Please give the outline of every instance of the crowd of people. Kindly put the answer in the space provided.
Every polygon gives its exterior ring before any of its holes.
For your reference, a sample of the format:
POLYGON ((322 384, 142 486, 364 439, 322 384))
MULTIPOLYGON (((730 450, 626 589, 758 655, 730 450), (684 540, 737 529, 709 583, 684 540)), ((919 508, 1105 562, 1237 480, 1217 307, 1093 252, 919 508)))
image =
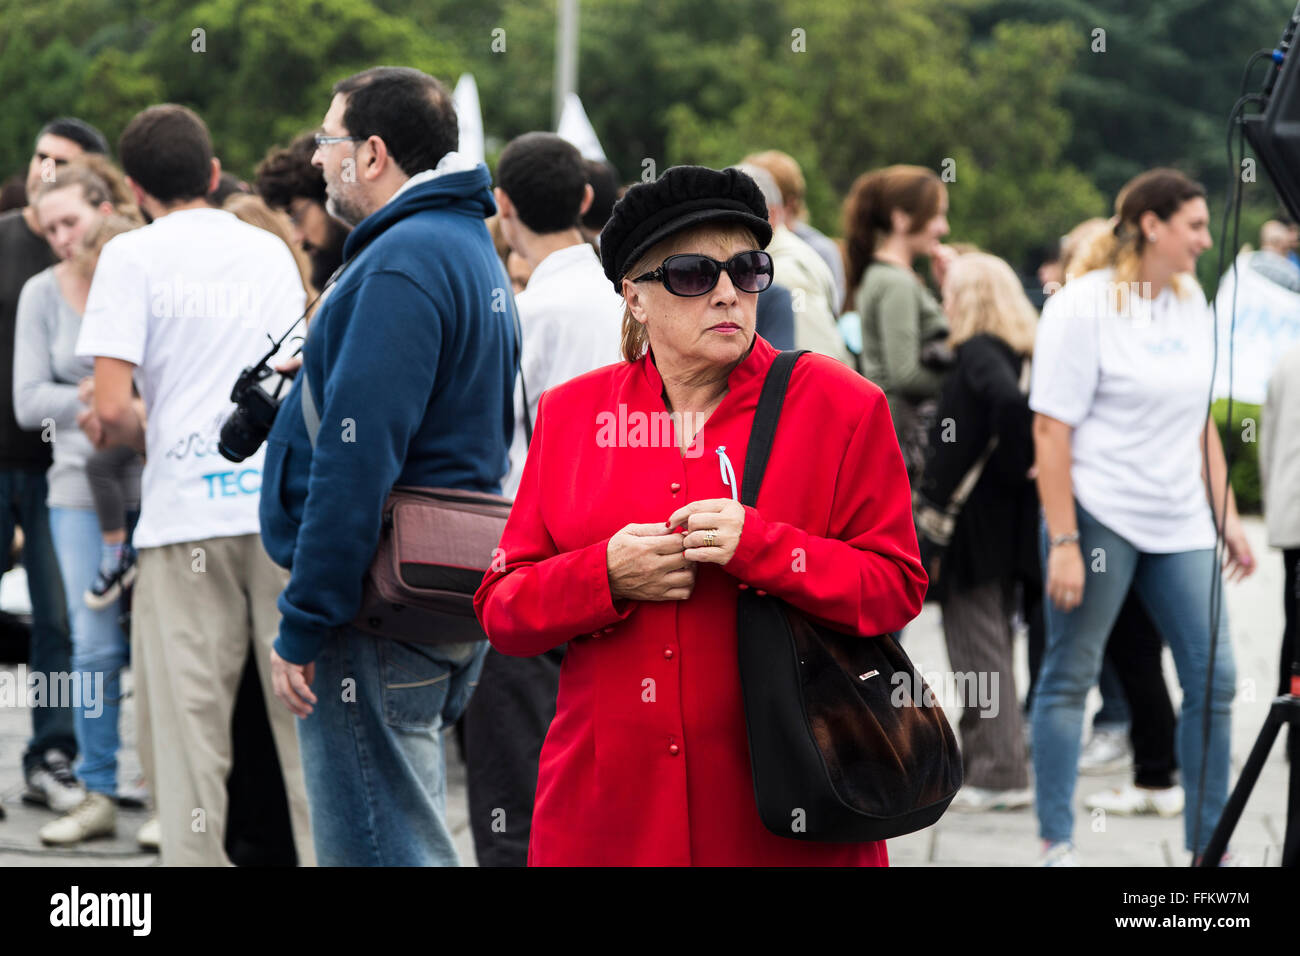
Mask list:
MULTIPOLYGON (((292 859, 303 865, 457 865, 446 813, 446 741, 464 754, 474 851, 479 864, 888 864, 885 843, 829 844, 786 839, 765 829, 756 811, 737 662, 737 591, 771 592, 835 629, 865 635, 904 631, 927 599, 939 602, 952 670, 998 675, 993 707, 964 702, 959 727, 965 775, 953 812, 1037 811, 1044 865, 1078 865, 1073 837, 1076 775, 1134 767, 1132 784, 1085 795, 1085 808, 1184 817, 1187 851, 1202 853, 1228 797, 1234 661, 1214 554, 1221 528, 1229 581, 1256 569, 1206 403, 1215 330, 1194 266, 1211 245, 1205 189, 1174 169, 1151 169, 1120 190, 1113 217, 1080 223, 1043 261, 1041 315, 1007 261, 949 237, 947 188, 933 170, 900 164, 863 173, 845 197, 840 241, 808 224, 803 173, 789 154, 763 150, 720 170, 685 165, 621 190, 616 172, 552 133, 530 132, 507 143, 492 173, 457 153, 458 122, 448 89, 415 69, 375 67, 337 83, 319 128, 268 154, 248 184, 223 171, 202 118, 178 104, 154 105, 132 118, 115 145, 82 119, 56 118, 38 131, 23 193, 0 218, 0 336, 12 353, 0 417, 4 541, 18 528, 33 605, 30 668, 103 681, 103 709, 33 708, 23 798, 53 811, 40 839, 61 847, 117 832, 117 806, 147 791, 156 813, 138 836, 170 865, 227 865, 240 753, 265 752, 240 791, 284 802, 292 859), (473 600, 486 640, 424 645, 357 627, 363 585, 393 486, 460 488, 514 499, 498 551, 473 600), (299 319, 298 336, 273 359, 283 399, 265 442, 236 464, 218 453, 236 379, 299 319), (742 504, 737 482, 767 369, 788 349, 799 349, 758 505, 742 504), (120 781, 122 672, 131 667, 143 781, 120 781), (596 424, 608 414, 668 416, 667 441, 602 441, 596 424), (1031 683, 1022 701, 1013 677, 1015 634, 1028 629, 1031 683), (1176 716, 1160 669, 1163 646, 1172 650, 1183 698, 1176 716), (267 717, 242 735, 231 722, 252 695, 267 717), (1084 741, 1086 698, 1098 686, 1103 703, 1084 741)), ((1300 351, 1280 360, 1271 380, 1261 446, 1270 544, 1285 551, 1284 690, 1298 621, 1300 351)), ((1281 286, 1300 288, 1294 229, 1270 222, 1251 265, 1281 286)))

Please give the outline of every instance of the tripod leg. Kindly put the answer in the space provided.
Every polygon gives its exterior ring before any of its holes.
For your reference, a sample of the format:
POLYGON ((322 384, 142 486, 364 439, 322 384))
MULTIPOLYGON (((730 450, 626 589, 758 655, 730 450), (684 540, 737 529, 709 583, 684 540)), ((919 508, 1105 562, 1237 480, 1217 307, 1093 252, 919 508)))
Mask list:
MULTIPOLYGON (((1300 865, 1300 764, 1292 752, 1289 770, 1289 787, 1287 811, 1287 820, 1283 851, 1282 867, 1295 867, 1300 865)), ((1290 733, 1293 738, 1300 734, 1300 703, 1292 703, 1290 718, 1290 733)))
POLYGON ((1285 698, 1275 701, 1245 764, 1238 781, 1224 808, 1214 832, 1202 856, 1200 867, 1216 867, 1227 845, 1285 718, 1285 698))

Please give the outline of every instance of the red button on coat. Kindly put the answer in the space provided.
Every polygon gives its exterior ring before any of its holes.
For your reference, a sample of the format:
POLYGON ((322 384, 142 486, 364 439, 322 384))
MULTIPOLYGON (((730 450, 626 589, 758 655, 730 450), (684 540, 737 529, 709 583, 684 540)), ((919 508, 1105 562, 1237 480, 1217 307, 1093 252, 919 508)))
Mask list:
POLYGON ((674 653, 671 647, 666 647, 663 652, 664 659, 671 659, 674 653))
POLYGON ((668 749, 669 754, 675 756, 679 754, 680 748, 675 744, 671 744, 668 749))
POLYGON ((670 486, 670 491, 675 494, 680 490, 680 483, 674 482, 670 486))

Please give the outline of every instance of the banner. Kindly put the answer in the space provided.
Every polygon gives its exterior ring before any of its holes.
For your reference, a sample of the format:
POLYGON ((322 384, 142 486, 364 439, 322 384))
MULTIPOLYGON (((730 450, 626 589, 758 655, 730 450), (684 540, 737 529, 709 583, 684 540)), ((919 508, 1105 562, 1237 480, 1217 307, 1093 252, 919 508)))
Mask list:
POLYGON ((1289 350, 1300 345, 1300 296, 1277 284, 1249 267, 1250 253, 1238 257, 1235 279, 1233 269, 1229 269, 1222 278, 1216 296, 1218 327, 1218 360, 1214 384, 1214 399, 1227 397, 1229 387, 1229 334, 1231 330, 1232 362, 1232 395, 1234 400, 1254 404, 1265 402, 1268 379, 1277 361, 1289 350), (1233 291, 1236 287, 1235 320, 1233 324, 1233 291))

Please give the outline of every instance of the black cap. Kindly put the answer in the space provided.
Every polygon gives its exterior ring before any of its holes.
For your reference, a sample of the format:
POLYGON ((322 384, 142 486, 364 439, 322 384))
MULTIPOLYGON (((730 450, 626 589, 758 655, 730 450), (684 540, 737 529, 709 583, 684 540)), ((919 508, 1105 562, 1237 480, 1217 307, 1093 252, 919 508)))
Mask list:
POLYGON ((761 248, 766 248, 773 237, 766 204, 760 189, 751 177, 734 168, 720 170, 699 166, 677 166, 666 170, 656 181, 633 185, 614 207, 610 218, 600 235, 600 251, 604 271, 618 293, 627 270, 647 250, 665 238, 702 223, 731 222, 747 227, 755 234, 761 248))

